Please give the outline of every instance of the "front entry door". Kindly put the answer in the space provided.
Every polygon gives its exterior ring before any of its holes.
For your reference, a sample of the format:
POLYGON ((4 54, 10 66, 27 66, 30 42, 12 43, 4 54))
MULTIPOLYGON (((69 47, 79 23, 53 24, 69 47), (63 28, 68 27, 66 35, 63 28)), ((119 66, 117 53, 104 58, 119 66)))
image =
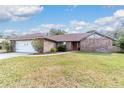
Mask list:
POLYGON ((77 42, 72 42, 72 50, 76 51, 79 50, 79 43, 77 42))

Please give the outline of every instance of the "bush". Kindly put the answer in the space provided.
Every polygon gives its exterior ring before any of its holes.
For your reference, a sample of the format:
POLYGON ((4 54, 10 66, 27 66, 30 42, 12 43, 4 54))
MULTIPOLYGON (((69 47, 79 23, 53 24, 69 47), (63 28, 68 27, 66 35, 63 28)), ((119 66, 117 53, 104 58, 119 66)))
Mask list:
POLYGON ((55 48, 51 48, 51 52, 54 53, 58 50, 55 48))
POLYGON ((7 52, 11 52, 12 48, 11 43, 6 40, 2 42, 3 47, 7 52))
POLYGON ((124 52, 124 36, 121 36, 118 40, 113 42, 113 46, 114 45, 118 47, 120 47, 121 51, 119 52, 124 52))
POLYGON ((0 46, 0 49, 2 49, 2 46, 0 46))
POLYGON ((64 45, 59 45, 57 48, 58 51, 65 52, 66 50, 66 46, 64 45))
POLYGON ((43 51, 43 41, 38 39, 34 39, 32 42, 32 45, 34 48, 38 53, 42 53, 43 51))

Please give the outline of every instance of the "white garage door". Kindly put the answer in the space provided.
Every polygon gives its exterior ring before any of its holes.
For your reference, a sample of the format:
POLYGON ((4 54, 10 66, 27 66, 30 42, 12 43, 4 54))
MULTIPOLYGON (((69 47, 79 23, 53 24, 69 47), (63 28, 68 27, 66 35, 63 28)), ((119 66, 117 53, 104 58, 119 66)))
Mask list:
POLYGON ((32 53, 36 53, 36 52, 31 43, 33 41, 16 41, 16 45, 15 48, 16 52, 21 52, 32 53))

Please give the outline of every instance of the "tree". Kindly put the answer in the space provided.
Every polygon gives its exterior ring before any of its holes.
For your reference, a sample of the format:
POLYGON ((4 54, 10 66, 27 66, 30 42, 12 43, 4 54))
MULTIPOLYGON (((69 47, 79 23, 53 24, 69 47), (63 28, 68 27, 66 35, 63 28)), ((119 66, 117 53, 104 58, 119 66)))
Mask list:
POLYGON ((6 40, 2 42, 2 45, 4 49, 8 52, 11 52, 12 48, 11 43, 8 41, 6 40))
POLYGON ((35 39, 32 41, 32 45, 34 48, 38 53, 42 53, 43 51, 43 41, 39 39, 35 39))
POLYGON ((66 31, 58 29, 51 29, 49 32, 50 35, 62 35, 66 33, 66 31))
POLYGON ((122 50, 124 50, 124 36, 120 37, 118 41, 119 41, 119 45, 122 50))
POLYGON ((124 23, 122 21, 121 24, 115 29, 116 30, 111 32, 114 38, 118 39, 122 36, 124 36, 124 23))
POLYGON ((116 30, 117 31, 112 32, 114 38, 118 39, 122 36, 124 35, 124 28, 120 28, 116 30))
POLYGON ((114 42, 114 45, 121 48, 122 51, 124 51, 124 35, 122 36, 118 39, 118 40, 114 42))

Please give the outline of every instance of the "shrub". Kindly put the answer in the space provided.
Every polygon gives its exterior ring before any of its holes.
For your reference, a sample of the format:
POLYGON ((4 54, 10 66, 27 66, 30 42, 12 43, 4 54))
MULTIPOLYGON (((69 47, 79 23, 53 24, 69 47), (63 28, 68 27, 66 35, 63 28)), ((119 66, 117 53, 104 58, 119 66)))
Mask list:
POLYGON ((123 37, 119 39, 119 44, 120 48, 124 51, 124 35, 123 37))
POLYGON ((66 50, 66 45, 59 45, 57 48, 58 52, 59 51, 65 52, 66 50))
POLYGON ((113 40, 112 45, 115 46, 119 47, 119 42, 115 41, 114 42, 113 40))
POLYGON ((43 49, 43 41, 39 39, 35 39, 32 41, 32 45, 34 48, 38 53, 42 53, 43 49))
POLYGON ((118 40, 113 42, 113 46, 114 45, 118 47, 120 47, 121 51, 119 52, 124 52, 124 36, 121 36, 118 40))
POLYGON ((54 53, 58 50, 55 48, 51 48, 51 52, 54 53))
POLYGON ((2 42, 3 47, 7 52, 11 52, 12 48, 11 43, 6 40, 2 42))
POLYGON ((2 46, 0 44, 0 49, 2 49, 2 46))

